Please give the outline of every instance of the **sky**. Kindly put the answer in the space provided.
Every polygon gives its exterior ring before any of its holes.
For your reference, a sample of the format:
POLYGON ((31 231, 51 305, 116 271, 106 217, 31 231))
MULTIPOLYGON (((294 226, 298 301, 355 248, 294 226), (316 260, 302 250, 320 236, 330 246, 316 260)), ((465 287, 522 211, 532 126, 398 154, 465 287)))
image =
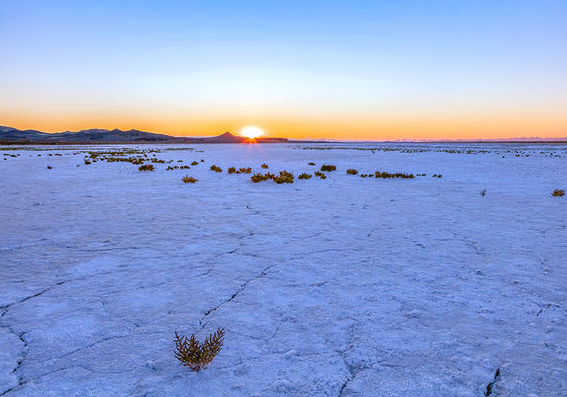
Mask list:
POLYGON ((237 133, 247 124, 262 127, 268 136, 315 139, 320 138, 356 140, 406 139, 468 139, 524 137, 567 137, 567 0, 387 1, 312 1, 308 0, 264 1, 116 1, 0 0, 0 125, 53 132, 91 128, 131 128, 182 136, 217 135, 226 131, 237 133))

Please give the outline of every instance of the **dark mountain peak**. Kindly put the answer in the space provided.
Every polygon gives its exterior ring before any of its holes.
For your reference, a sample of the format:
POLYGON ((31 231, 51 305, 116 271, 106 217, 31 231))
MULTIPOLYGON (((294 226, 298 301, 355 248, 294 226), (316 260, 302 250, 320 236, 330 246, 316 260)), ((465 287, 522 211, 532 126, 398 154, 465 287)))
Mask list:
POLYGON ((235 138, 237 137, 233 134, 227 131, 227 132, 224 133, 218 136, 217 138, 235 138))

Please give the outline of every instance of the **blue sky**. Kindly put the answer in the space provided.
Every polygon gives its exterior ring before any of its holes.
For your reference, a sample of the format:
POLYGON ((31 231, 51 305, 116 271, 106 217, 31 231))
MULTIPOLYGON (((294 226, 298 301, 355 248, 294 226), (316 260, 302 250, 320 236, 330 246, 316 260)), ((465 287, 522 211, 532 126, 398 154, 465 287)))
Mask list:
POLYGON ((394 2, 362 1, 187 1, 0 1, 0 87, 0 124, 53 131, 70 128, 129 126, 179 134, 207 134, 220 127, 237 128, 240 123, 255 123, 280 134, 321 136, 330 130, 327 124, 351 127, 353 137, 393 134, 415 135, 422 124, 431 135, 437 123, 454 123, 454 129, 443 133, 470 136, 466 123, 477 126, 480 135, 534 134, 541 135, 567 134, 567 119, 562 115, 567 107, 567 1, 416 1, 394 2))

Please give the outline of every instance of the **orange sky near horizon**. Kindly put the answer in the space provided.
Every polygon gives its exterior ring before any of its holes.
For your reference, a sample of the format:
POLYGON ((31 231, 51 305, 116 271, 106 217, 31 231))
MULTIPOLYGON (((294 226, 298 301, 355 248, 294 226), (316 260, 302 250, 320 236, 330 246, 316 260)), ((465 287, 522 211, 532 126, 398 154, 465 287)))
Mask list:
POLYGON ((530 137, 563 138, 567 137, 567 113, 563 115, 551 115, 544 117, 537 115, 503 115, 428 117, 411 116, 394 118, 357 118, 332 116, 298 120, 291 118, 283 118, 277 119, 261 117, 220 119, 179 120, 168 118, 162 119, 145 115, 124 119, 117 117, 76 117, 68 116, 36 117, 29 115, 18 118, 4 117, 0 114, 1 125, 22 129, 32 129, 48 132, 77 131, 82 129, 97 128, 130 130, 134 129, 177 136, 213 136, 229 131, 234 134, 238 134, 242 128, 248 125, 254 125, 264 129, 266 137, 283 137, 291 139, 379 140, 422 139, 504 139, 522 137, 530 137))

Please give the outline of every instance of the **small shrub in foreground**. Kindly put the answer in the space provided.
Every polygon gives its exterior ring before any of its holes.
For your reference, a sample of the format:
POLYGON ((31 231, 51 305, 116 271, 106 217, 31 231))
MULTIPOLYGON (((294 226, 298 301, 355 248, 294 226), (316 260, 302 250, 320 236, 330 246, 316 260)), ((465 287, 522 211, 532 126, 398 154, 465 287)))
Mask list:
POLYGON ((183 177, 182 180, 185 183, 194 183, 198 181, 199 180, 192 177, 190 177, 187 175, 183 177))
POLYGON ((358 172, 356 169, 347 169, 346 173, 351 175, 355 175, 359 173, 358 172))
POLYGON ((280 171, 279 175, 275 176, 272 178, 277 184, 288 183, 294 183, 294 175, 284 170, 285 171, 280 171))
POLYGON ((236 168, 234 167, 229 167, 227 171, 229 175, 230 174, 233 174, 237 172, 236 168))
POLYGON ((190 165, 195 166, 199 164, 199 162, 195 161, 194 161, 190 163, 192 164, 190 165))
POLYGON ((309 162, 308 165, 313 166, 316 164, 313 162, 309 162))
POLYGON ((320 170, 322 171, 326 171, 328 172, 336 170, 336 166, 334 165, 322 165, 320 170))
POLYGON ((206 367, 222 349, 225 333, 223 328, 218 328, 216 332, 210 335, 201 343, 197 340, 194 334, 189 338, 182 336, 180 337, 175 331, 175 357, 180 361, 181 365, 187 366, 192 370, 197 372, 206 367))
POLYGON ((47 166, 47 169, 52 169, 52 166, 47 166))
POLYGON ((306 180, 311 178, 312 176, 312 175, 307 173, 303 173, 298 176, 298 179, 304 179, 306 180))
POLYGON ((219 167, 215 165, 212 165, 210 168, 210 170, 214 171, 218 173, 222 172, 222 169, 219 167))
POLYGON ((152 164, 148 164, 144 165, 140 165, 142 166, 138 167, 139 171, 143 172, 148 171, 154 171, 154 165, 152 164))
POLYGON ((486 189, 482 189, 484 190, 479 191, 480 196, 483 197, 486 195, 486 189))
POLYGON ((261 166, 261 168, 266 169, 270 168, 269 167, 267 164, 263 163, 261 166))
POLYGON ((556 189, 552 192, 552 196, 556 197, 560 197, 565 195, 565 191, 564 190, 556 189))
POLYGON ((239 170, 237 170, 241 173, 248 174, 250 174, 252 171, 250 167, 245 167, 247 168, 239 168, 239 170))

